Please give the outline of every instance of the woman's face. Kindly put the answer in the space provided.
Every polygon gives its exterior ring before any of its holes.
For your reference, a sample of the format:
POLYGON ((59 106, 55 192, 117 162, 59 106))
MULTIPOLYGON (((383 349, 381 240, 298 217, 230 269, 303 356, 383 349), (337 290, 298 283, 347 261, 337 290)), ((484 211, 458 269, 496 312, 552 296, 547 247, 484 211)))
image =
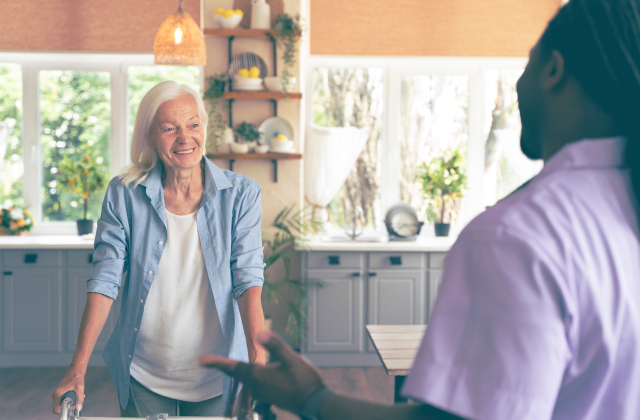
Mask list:
POLYGON ((192 96, 186 94, 165 102, 159 107, 150 131, 148 143, 150 148, 155 148, 165 168, 177 171, 194 168, 198 166, 202 158, 205 142, 205 135, 198 111, 197 103, 192 96))

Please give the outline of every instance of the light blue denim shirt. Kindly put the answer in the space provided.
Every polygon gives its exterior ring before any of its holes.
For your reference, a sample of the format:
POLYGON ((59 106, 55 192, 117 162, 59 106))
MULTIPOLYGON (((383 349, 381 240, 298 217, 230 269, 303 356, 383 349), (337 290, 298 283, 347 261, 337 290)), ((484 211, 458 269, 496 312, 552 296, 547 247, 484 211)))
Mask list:
MULTIPOLYGON (((103 357, 117 387, 121 406, 125 407, 129 398, 130 364, 135 350, 137 333, 143 317, 144 306, 167 240, 166 213, 161 177, 165 168, 159 163, 137 187, 123 185, 118 177, 111 180, 104 199, 101 217, 97 224, 93 260, 93 268, 87 284, 89 293, 99 293, 115 299, 122 290, 122 302, 117 323, 103 351, 103 357), (127 273, 126 282, 122 282, 123 271, 127 273)), ((225 341, 225 356, 237 360, 248 361, 248 354, 237 299, 249 288, 263 285, 264 277, 263 248, 261 238, 261 189, 258 183, 244 176, 217 167, 205 158, 205 185, 201 203, 197 213, 197 227, 208 276, 215 301, 225 341)), ((225 409, 235 400, 231 397, 232 379, 225 375, 224 382, 223 404, 225 409)))

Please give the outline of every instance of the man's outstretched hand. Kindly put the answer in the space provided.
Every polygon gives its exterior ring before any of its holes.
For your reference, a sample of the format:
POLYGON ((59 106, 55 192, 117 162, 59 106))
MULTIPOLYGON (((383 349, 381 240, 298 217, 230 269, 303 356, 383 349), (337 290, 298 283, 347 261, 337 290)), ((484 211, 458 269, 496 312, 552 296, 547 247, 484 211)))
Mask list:
POLYGON ((263 331, 258 337, 258 341, 268 350, 271 356, 271 362, 266 365, 253 364, 249 366, 244 363, 213 355, 203 356, 200 360, 201 365, 218 369, 239 380, 243 381, 245 386, 250 385, 253 397, 262 403, 272 404, 289 411, 296 413, 300 412, 304 404, 311 395, 324 386, 319 374, 311 364, 298 354, 293 351, 279 336, 263 331))

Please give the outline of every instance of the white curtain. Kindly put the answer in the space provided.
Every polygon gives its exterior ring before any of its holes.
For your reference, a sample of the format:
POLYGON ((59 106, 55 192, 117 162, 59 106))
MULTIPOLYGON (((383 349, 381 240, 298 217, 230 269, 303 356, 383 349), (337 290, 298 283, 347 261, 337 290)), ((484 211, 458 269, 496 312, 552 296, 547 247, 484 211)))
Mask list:
POLYGON ((311 125, 306 129, 305 158, 305 195, 307 200, 316 210, 316 216, 325 222, 327 213, 324 209, 336 195, 352 170, 368 139, 370 128, 357 128, 353 127, 335 128, 322 127, 311 125))
POLYGON ((8 146, 8 141, 9 141, 8 137, 10 126, 7 121, 1 121, 0 124, 0 169, 4 169, 4 160, 8 146))

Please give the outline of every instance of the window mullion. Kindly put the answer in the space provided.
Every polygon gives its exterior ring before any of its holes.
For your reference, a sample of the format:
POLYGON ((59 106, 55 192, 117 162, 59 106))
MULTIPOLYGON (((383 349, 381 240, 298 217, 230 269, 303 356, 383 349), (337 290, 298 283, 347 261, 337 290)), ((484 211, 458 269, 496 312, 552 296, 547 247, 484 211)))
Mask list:
POLYGON ((468 139, 467 162, 467 188, 465 204, 465 213, 467 223, 483 210, 483 187, 485 154, 484 150, 483 121, 484 91, 484 79, 482 70, 478 69, 478 71, 469 75, 469 93, 468 126, 469 134, 468 139))
POLYGON ((117 175, 122 168, 128 163, 127 144, 127 115, 128 111, 127 100, 127 67, 123 64, 116 69, 111 71, 111 128, 110 151, 110 177, 117 175))
POLYGON ((400 188, 399 181, 401 173, 400 150, 400 142, 398 137, 400 116, 399 117, 400 103, 400 87, 398 71, 394 66, 389 66, 385 69, 384 86, 384 101, 382 142, 381 153, 381 180, 380 185, 381 215, 383 218, 389 208, 400 201, 400 188))
POLYGON ((22 120, 23 124, 23 162, 24 166, 23 185, 23 200, 26 208, 31 211, 35 221, 41 223, 42 219, 41 198, 40 194, 41 190, 42 168, 40 154, 40 118, 39 95, 39 69, 26 65, 22 65, 23 89, 23 116, 22 120))

